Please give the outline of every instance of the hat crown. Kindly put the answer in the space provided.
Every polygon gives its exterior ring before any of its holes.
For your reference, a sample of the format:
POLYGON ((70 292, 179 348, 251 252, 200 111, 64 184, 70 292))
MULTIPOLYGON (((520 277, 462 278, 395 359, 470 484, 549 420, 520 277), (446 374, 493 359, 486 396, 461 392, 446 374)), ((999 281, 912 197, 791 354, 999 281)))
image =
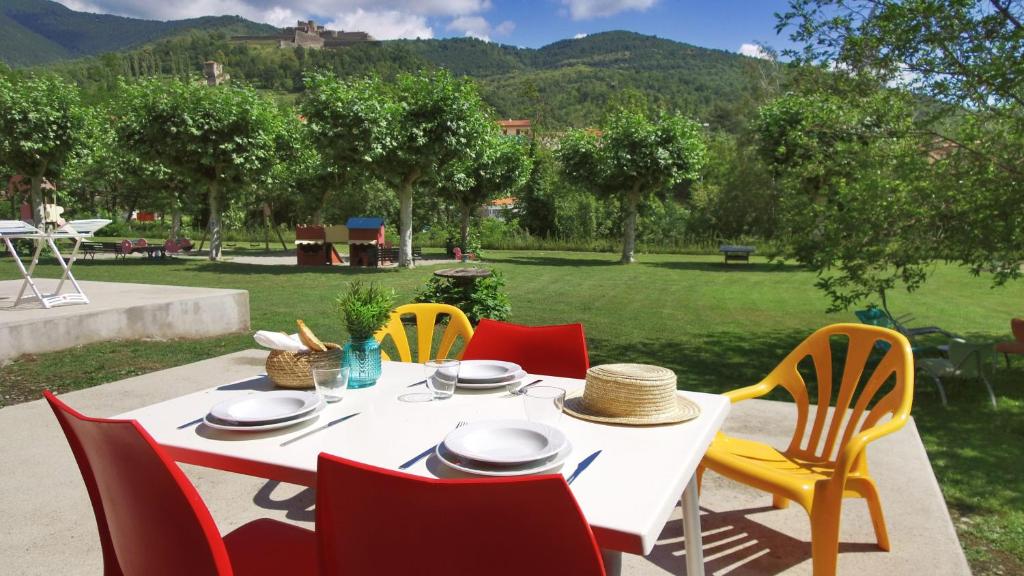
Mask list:
POLYGON ((637 417, 642 418, 670 414, 677 410, 676 375, 671 370, 657 366, 641 364, 608 364, 591 367, 587 372, 582 404, 589 411, 611 417, 637 417))

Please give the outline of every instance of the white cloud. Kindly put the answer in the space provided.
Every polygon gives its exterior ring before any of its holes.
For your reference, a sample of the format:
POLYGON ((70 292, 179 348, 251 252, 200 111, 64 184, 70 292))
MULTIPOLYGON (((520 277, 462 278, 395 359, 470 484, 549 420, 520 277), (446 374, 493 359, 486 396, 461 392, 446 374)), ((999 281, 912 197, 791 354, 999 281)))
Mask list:
POLYGON ((568 11, 572 20, 583 20, 611 16, 626 11, 644 11, 656 4, 658 0, 561 0, 562 4, 568 7, 568 11))
POLYGON ((289 9, 276 6, 266 11, 260 21, 265 22, 274 26, 284 28, 282 27, 294 26, 301 17, 289 9))
POLYGON ((491 41, 490 34, 502 35, 508 35, 515 27, 515 23, 507 20, 502 22, 496 26, 492 26, 484 17, 477 15, 458 16, 446 25, 446 30, 461 32, 467 37, 471 37, 486 41, 491 41))
POLYGON ((326 24, 326 28, 350 31, 363 31, 368 33, 376 39, 384 40, 400 38, 433 38, 433 29, 428 25, 424 16, 400 12, 395 10, 387 11, 365 11, 360 8, 352 12, 345 14, 339 14, 335 20, 326 24))
POLYGON ((75 11, 83 12, 100 13, 105 12, 102 8, 90 2, 81 0, 58 0, 58 2, 64 5, 68 8, 75 11))
POLYGON ((576 39, 581 39, 586 37, 589 35, 586 33, 576 33, 573 38, 576 39))
POLYGON ((516 23, 510 20, 505 20, 500 23, 494 27, 494 31, 497 35, 504 36, 509 34, 513 32, 516 27, 516 23))
POLYGON ((760 45, 752 43, 743 43, 738 51, 741 54, 749 57, 769 60, 773 59, 772 55, 760 45))
POLYGON ((490 29, 490 25, 484 17, 480 16, 459 16, 451 21, 446 27, 447 30, 453 30, 470 34, 484 34, 488 33, 490 29))
POLYGON ((424 19, 428 17, 454 17, 481 13, 491 8, 491 0, 305 0, 299 2, 279 0, 57 0, 74 10, 85 10, 141 18, 164 20, 188 18, 211 15, 238 15, 251 19, 276 24, 273 20, 289 12, 296 15, 296 19, 328 19, 337 14, 353 14, 361 10, 365 13, 386 13, 395 12, 424 19))

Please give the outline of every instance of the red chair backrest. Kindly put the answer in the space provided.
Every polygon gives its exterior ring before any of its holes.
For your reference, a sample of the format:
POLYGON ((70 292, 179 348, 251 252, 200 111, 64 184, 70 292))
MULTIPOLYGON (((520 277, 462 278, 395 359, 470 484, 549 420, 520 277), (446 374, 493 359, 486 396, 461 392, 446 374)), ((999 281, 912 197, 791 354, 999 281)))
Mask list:
POLYGON ((128 420, 111 420, 86 417, 74 411, 48 391, 44 393, 68 440, 88 489, 96 517, 104 553, 105 575, 232 575, 232 570, 225 546, 211 515, 191 483, 137 422, 128 420))
POLYGON ((486 319, 481 319, 463 355, 463 360, 478 359, 499 360, 517 363, 530 373, 575 378, 585 378, 589 365, 589 360, 583 328, 581 324, 542 326, 527 326, 486 319))
POLYGON ((1024 318, 1015 318, 1011 320, 1011 327, 1015 340, 1019 341, 1024 342, 1024 318))
POLYGON ((316 518, 321 576, 367 575, 468 576, 604 575, 604 569, 598 545, 563 477, 554 475, 511 478, 436 480, 373 467, 323 453, 318 460, 316 518))

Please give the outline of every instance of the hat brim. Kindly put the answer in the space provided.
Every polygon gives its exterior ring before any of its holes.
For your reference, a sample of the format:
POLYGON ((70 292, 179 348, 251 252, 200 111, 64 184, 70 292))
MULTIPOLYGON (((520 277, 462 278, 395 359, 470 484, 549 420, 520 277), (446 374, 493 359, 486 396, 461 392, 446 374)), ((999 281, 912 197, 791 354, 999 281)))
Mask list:
POLYGON ((648 415, 626 416, 608 416, 595 413, 587 409, 583 404, 582 391, 578 391, 571 396, 566 398, 563 411, 574 417, 594 422, 624 425, 658 425, 682 423, 697 418, 700 414, 700 408, 696 403, 680 395, 676 395, 676 405, 674 411, 648 415))

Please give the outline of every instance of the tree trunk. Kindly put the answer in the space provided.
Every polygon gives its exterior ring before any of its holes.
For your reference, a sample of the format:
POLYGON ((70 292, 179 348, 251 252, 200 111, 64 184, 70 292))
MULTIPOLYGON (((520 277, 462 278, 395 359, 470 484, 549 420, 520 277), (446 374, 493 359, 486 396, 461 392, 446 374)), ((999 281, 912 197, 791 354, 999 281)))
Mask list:
POLYGON ((398 194, 400 202, 400 218, 399 227, 400 235, 399 258, 399 267, 406 268, 414 268, 414 263, 412 257, 412 197, 413 187, 420 176, 420 172, 418 168, 411 171, 402 182, 398 194))
POLYGON ((134 194, 132 198, 131 202, 125 218, 125 224, 130 224, 132 216, 137 206, 138 194, 134 194))
POLYGON ((468 250, 468 245, 469 225, 471 213, 471 209, 469 205, 465 203, 461 203, 460 210, 461 208, 461 248, 464 255, 468 250))
POLYGON ((640 186, 637 182, 633 188, 627 195, 624 203, 625 217, 623 229, 623 236, 624 242, 622 256, 620 262, 626 264, 635 262, 634 254, 635 248, 635 241, 638 207, 640 199, 640 186))
POLYGON ((221 202, 219 185, 211 184, 209 188, 209 194, 208 201, 210 214, 209 215, 209 229, 211 240, 209 258, 212 262, 220 259, 221 253, 221 202))
POLYGON ((44 200, 42 192, 42 187, 43 177, 41 174, 30 177, 31 185, 30 198, 32 207, 33 223, 36 227, 40 227, 44 221, 44 200))
MULTIPOLYGON (((330 193, 330 190, 325 190, 321 196, 318 206, 314 211, 311 217, 311 224, 316 225, 322 225, 322 215, 330 193)), ((336 184, 337 186, 337 180, 335 177, 336 184)))
POLYGON ((172 212, 172 222, 171 237, 176 243, 179 239, 181 234, 181 226, 182 216, 181 207, 175 206, 172 212))
POLYGON ((46 199, 43 195, 43 175, 47 167, 44 166, 42 171, 35 175, 30 180, 32 183, 32 188, 29 197, 32 202, 32 215, 33 223, 37 229, 43 225, 43 218, 45 218, 46 199))

